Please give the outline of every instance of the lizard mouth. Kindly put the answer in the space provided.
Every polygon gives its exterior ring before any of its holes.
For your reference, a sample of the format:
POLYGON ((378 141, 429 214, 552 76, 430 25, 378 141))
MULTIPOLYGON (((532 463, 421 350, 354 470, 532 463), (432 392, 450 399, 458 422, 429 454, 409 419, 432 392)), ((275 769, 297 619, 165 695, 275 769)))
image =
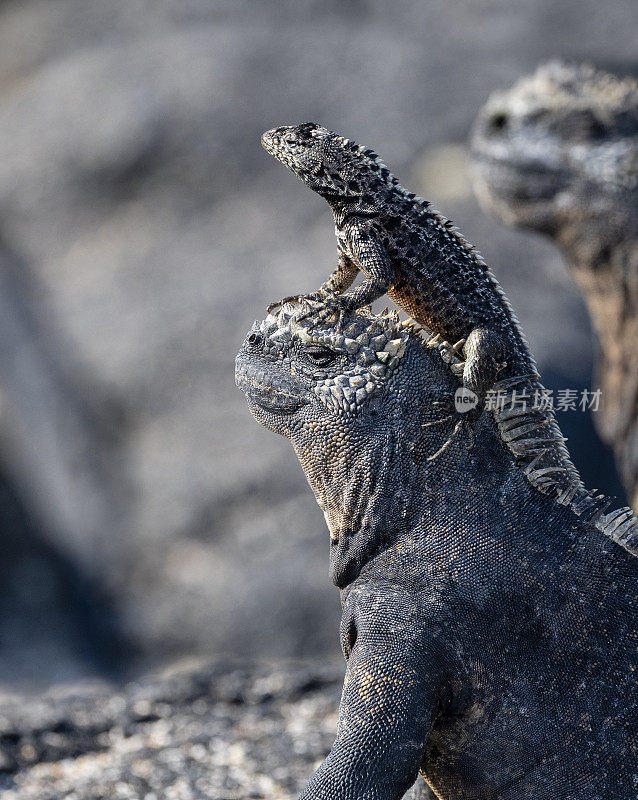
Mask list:
POLYGON ((263 133, 261 137, 261 143, 263 148, 270 154, 274 154, 275 147, 275 143, 274 139, 275 129, 269 130, 263 133))

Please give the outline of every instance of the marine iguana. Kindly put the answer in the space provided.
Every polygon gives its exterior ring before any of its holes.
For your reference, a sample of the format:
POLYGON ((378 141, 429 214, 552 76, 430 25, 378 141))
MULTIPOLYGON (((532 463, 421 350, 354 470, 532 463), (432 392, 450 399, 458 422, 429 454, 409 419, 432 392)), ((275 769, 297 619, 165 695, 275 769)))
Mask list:
POLYGON ((333 322, 314 323, 306 316, 312 305, 284 305, 278 313, 254 324, 236 358, 236 379, 257 422, 290 439, 330 529, 330 572, 342 598, 341 641, 347 664, 336 740, 300 800, 398 800, 420 773, 444 800, 615 800, 634 796, 636 772, 636 559, 556 500, 532 488, 503 442, 493 418, 487 411, 473 418, 453 413, 452 397, 458 384, 435 335, 423 338, 392 314, 378 318, 362 311, 344 313, 340 331, 333 322))
POLYGON ((418 322, 456 345, 446 348, 463 354, 456 366, 466 388, 476 394, 480 405, 489 389, 512 392, 507 406, 493 409, 502 439, 519 461, 532 484, 611 534, 618 525, 638 525, 628 508, 619 509, 612 517, 603 515, 612 501, 596 491, 586 492, 570 457, 552 410, 538 402, 545 391, 520 325, 501 287, 481 257, 450 223, 421 198, 405 190, 375 153, 312 122, 293 127, 279 127, 263 133, 262 146, 296 174, 304 183, 327 200, 333 212, 339 253, 339 265, 325 284, 306 299, 319 302, 308 314, 316 323, 370 303, 385 292, 418 322), (360 286, 344 294, 360 269, 368 276, 360 286))
POLYGON ((481 110, 472 135, 474 186, 482 205, 505 222, 549 236, 564 253, 571 274, 583 294, 600 344, 595 379, 602 389, 602 405, 594 420, 603 439, 613 446, 621 475, 634 506, 638 510, 638 299, 638 81, 629 77, 621 78, 588 66, 551 62, 540 67, 534 75, 523 78, 507 91, 495 93, 481 110))

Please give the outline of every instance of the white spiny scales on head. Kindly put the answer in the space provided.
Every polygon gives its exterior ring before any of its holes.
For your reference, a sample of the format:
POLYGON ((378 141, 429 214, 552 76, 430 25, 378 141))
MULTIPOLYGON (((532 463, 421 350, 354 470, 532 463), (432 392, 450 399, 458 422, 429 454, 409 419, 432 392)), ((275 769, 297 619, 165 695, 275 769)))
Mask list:
POLYGON ((335 375, 326 374, 315 383, 313 391, 322 403, 338 415, 346 413, 358 414, 365 402, 382 389, 399 367, 409 338, 419 336, 411 328, 400 322, 398 312, 387 310, 370 321, 369 315, 353 314, 345 323, 342 330, 336 331, 333 323, 315 327, 299 317, 312 308, 308 303, 284 303, 276 314, 269 314, 260 325, 260 330, 275 347, 284 347, 295 341, 302 345, 316 344, 326 346, 347 356, 352 365, 335 375))

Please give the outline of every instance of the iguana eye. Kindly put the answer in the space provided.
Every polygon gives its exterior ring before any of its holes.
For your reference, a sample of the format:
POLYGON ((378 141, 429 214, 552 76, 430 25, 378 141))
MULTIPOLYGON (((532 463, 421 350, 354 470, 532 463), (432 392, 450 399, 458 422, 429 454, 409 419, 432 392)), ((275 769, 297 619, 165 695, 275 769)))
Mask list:
POLYGON ((320 346, 315 345, 304 348, 304 354, 311 363, 318 366, 324 366, 332 362, 336 357, 336 353, 328 348, 320 346))
POLYGON ((489 125, 492 130, 500 132, 505 130, 508 126, 508 116, 503 112, 496 112, 489 120, 489 125))

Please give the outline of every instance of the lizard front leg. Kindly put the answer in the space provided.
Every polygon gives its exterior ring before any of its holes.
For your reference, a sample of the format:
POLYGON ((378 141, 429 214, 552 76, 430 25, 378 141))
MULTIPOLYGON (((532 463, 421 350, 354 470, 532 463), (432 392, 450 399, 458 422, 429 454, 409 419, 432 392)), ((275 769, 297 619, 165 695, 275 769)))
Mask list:
MULTIPOLYGON (((354 272, 348 286, 352 283, 355 274, 359 269, 366 275, 366 279, 352 291, 345 294, 331 295, 320 301, 320 306, 307 314, 314 322, 320 322, 337 313, 339 315, 370 304, 389 290, 395 281, 395 269, 384 247, 370 227, 369 222, 351 223, 345 233, 351 262, 354 266, 354 272)), ((344 287, 339 287, 342 292, 344 287)))
POLYGON ((368 586, 357 592, 353 589, 344 612, 344 635, 348 660, 341 702, 337 737, 330 752, 302 794, 301 800, 399 800, 416 780, 438 700, 441 670, 434 635, 431 648, 423 631, 423 621, 414 595, 404 589, 390 585, 368 586))
POLYGON ((290 295, 266 306, 269 313, 275 308, 289 302, 316 301, 324 301, 328 298, 345 291, 350 287, 356 276, 358 267, 348 258, 340 252, 338 264, 330 276, 317 291, 303 295, 290 295))
POLYGON ((319 292, 327 296, 340 294, 346 291, 352 284, 358 272, 358 267, 344 253, 340 252, 337 266, 326 282, 320 287, 319 292))
POLYGON ((394 267, 382 243, 372 229, 369 221, 359 223, 350 223, 346 233, 346 237, 354 263, 366 275, 366 279, 352 291, 342 297, 347 309, 352 310, 365 305, 370 305, 389 290, 395 282, 396 277, 394 267))

